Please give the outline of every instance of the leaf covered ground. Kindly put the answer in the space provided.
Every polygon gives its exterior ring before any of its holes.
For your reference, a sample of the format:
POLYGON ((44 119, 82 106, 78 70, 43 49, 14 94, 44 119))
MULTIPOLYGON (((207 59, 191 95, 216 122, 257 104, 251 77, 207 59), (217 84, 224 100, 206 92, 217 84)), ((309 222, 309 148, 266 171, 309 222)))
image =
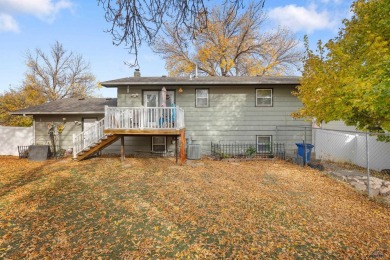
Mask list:
POLYGON ((310 168, 303 168, 281 161, 270 161, 226 162, 206 160, 193 162, 182 166, 175 165, 174 160, 166 158, 127 158, 122 164, 118 158, 98 158, 77 162, 68 159, 43 162, 34 162, 23 159, 1 157, 0 162, 0 258, 75 258, 185 258, 304 258, 390 258, 390 209, 369 200, 346 185, 310 168))

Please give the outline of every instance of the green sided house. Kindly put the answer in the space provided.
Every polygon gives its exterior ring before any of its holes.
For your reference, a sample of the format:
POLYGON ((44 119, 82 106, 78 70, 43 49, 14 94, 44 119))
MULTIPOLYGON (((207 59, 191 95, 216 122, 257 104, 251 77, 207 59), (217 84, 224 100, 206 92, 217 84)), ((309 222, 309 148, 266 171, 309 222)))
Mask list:
MULTIPOLYGON (((311 123, 293 119, 290 114, 302 105, 292 93, 299 83, 299 77, 163 77, 141 77, 137 71, 133 77, 101 82, 104 87, 117 89, 117 99, 79 99, 60 100, 42 105, 21 110, 12 114, 33 115, 36 141, 48 140, 47 127, 48 122, 65 122, 65 127, 61 135, 61 146, 66 149, 72 149, 74 158, 82 159, 101 151, 103 153, 127 155, 142 153, 159 153, 177 155, 179 150, 183 161, 185 157, 186 143, 195 144, 199 147, 201 155, 208 155, 215 152, 212 144, 254 144, 255 149, 252 153, 273 153, 273 143, 292 143, 304 140, 311 142, 311 123), (295 131, 287 131, 288 127, 295 131)), ((242 153, 242 151, 232 151, 232 153, 242 153)), ((296 149, 294 144, 290 149, 296 149)))
POLYGON ((33 144, 42 145, 50 144, 49 128, 53 124, 65 126, 60 134, 57 133, 57 137, 58 145, 62 148, 69 151, 73 149, 73 135, 77 135, 96 125, 94 124, 103 118, 104 118, 104 110, 105 106, 113 107, 117 106, 117 98, 88 98, 84 99, 72 98, 68 98, 50 102, 40 105, 31 107, 13 112, 14 115, 28 115, 33 117, 34 140, 33 144))

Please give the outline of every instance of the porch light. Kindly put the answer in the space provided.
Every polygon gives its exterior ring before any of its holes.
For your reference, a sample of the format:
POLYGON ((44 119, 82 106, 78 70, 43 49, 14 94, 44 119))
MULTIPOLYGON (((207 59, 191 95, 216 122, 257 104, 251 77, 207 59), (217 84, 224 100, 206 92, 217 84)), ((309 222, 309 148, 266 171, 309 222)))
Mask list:
POLYGON ((183 89, 180 87, 178 90, 179 93, 183 93, 183 89))

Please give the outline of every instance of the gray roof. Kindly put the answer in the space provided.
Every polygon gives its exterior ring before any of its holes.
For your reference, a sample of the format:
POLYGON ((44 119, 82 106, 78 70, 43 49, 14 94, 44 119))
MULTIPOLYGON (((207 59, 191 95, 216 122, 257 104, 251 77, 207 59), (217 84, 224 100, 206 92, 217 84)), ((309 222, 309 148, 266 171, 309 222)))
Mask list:
POLYGON ((104 106, 117 106, 117 98, 87 98, 83 99, 73 98, 67 98, 49 102, 44 104, 23 109, 12 112, 11 114, 16 115, 36 115, 67 114, 104 114, 104 106))
POLYGON ((137 86, 181 86, 185 85, 190 86, 226 86, 231 85, 235 86, 254 85, 300 85, 299 81, 300 77, 296 76, 261 76, 249 77, 245 76, 241 77, 223 77, 219 76, 211 77, 212 76, 192 78, 186 77, 162 77, 130 77, 107 81, 100 84, 106 87, 137 86))

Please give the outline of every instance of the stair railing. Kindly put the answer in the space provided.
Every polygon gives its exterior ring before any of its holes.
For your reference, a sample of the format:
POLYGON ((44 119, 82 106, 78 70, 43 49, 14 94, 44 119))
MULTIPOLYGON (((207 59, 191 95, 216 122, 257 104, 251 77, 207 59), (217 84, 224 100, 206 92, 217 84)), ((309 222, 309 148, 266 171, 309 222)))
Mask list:
POLYGON ((104 118, 99 121, 98 120, 95 124, 84 131, 78 134, 73 134, 73 158, 75 159, 79 153, 86 149, 92 145, 98 142, 105 136, 104 134, 105 118, 104 118))

